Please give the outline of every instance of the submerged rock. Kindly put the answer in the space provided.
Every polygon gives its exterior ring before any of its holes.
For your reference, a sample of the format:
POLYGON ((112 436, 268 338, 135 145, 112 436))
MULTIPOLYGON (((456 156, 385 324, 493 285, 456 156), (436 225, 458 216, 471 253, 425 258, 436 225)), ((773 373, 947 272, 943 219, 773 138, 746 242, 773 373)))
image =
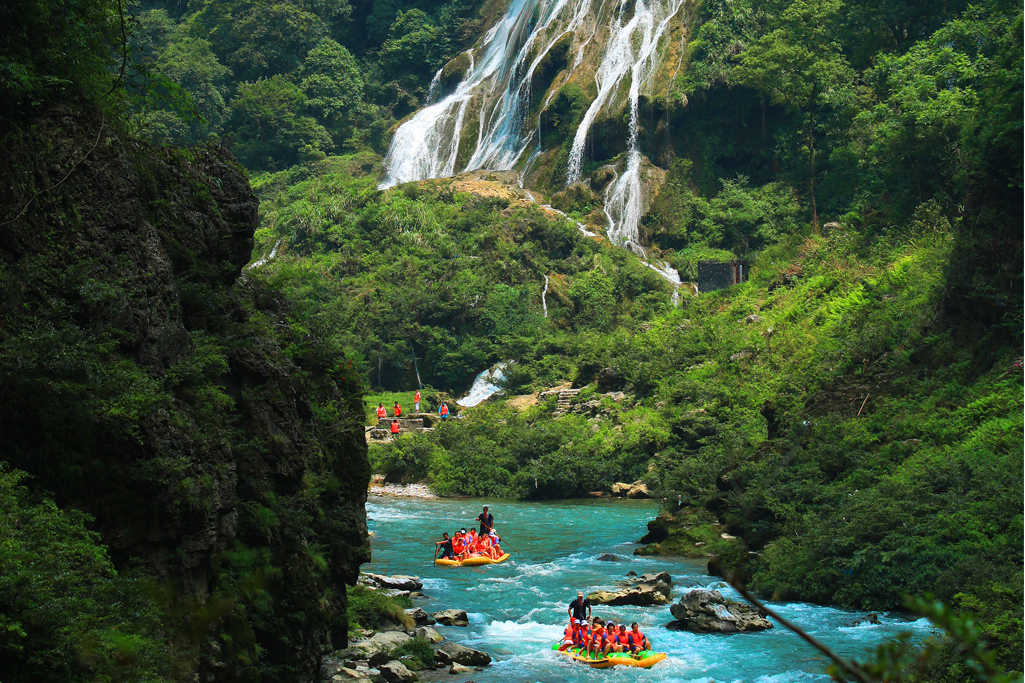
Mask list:
POLYGON ((611 553, 603 553, 596 558, 597 561, 616 562, 623 561, 623 558, 611 553))
POLYGON ((432 615, 432 618, 443 625, 465 627, 469 626, 466 610, 449 609, 437 612, 432 615))
POLYGON ((754 606, 723 597, 718 590, 709 590, 697 589, 684 594, 678 603, 671 605, 670 610, 676 621, 667 624, 667 628, 674 630, 683 630, 697 632, 711 632, 728 633, 760 631, 770 629, 774 626, 754 606))
POLYGON ((624 581, 621 589, 614 591, 597 591, 588 595, 588 599, 594 604, 648 606, 669 604, 671 600, 672 577, 666 572, 662 572, 657 574, 647 573, 635 578, 624 581))
POLYGON ((487 653, 460 645, 456 643, 449 642, 441 645, 435 650, 435 659, 442 664, 447 664, 458 663, 467 666, 485 666, 491 663, 491 657, 487 653))

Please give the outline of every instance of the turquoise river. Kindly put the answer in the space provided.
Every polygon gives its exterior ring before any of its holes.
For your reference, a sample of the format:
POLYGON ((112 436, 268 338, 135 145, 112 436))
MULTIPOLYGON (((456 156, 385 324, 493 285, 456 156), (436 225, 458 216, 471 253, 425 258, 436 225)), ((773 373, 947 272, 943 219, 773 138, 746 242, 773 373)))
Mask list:
MULTIPOLYGON (((487 669, 462 677, 443 674, 438 680, 512 683, 597 681, 781 683, 830 680, 825 671, 827 660, 792 633, 779 626, 761 633, 724 635, 677 632, 663 628, 671 619, 669 607, 595 607, 594 614, 619 621, 637 621, 659 651, 666 651, 669 657, 649 670, 621 668, 594 670, 549 651, 566 622, 568 605, 578 589, 585 591, 612 587, 628 572, 668 571, 674 578, 673 600, 694 587, 716 588, 729 597, 740 597, 719 578, 708 576, 703 561, 664 557, 640 558, 632 554, 658 507, 649 501, 591 500, 544 502, 408 499, 372 496, 367 505, 369 527, 372 532, 373 561, 362 569, 381 574, 410 574, 422 578, 427 598, 416 602, 429 612, 456 607, 468 611, 470 628, 436 627, 448 639, 489 653, 494 661, 487 669), (432 565, 431 553, 442 532, 469 525, 484 504, 491 504, 498 532, 509 541, 512 557, 503 564, 474 568, 449 568, 432 565), (602 553, 616 554, 623 561, 597 561, 602 553)), ((881 624, 851 626, 863 613, 801 603, 773 603, 773 608, 846 657, 859 657, 904 630, 926 637, 931 630, 926 620, 910 621, 900 614, 879 614, 881 624)))

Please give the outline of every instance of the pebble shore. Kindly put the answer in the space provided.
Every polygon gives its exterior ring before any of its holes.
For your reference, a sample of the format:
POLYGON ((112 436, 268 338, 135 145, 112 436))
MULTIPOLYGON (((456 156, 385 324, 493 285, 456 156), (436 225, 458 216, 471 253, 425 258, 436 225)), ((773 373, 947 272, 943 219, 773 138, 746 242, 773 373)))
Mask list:
POLYGON ((424 499, 436 499, 440 497, 434 494, 426 484, 408 484, 404 485, 394 484, 378 484, 372 483, 368 491, 368 495, 402 497, 424 499))

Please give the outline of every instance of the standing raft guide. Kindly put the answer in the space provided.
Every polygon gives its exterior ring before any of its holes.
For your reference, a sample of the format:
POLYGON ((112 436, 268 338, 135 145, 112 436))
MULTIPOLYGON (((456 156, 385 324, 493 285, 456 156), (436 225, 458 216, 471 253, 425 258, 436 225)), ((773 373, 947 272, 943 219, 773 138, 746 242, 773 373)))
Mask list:
POLYGON ((498 536, 494 526, 494 518, 489 512, 488 507, 484 505, 483 512, 474 520, 480 522, 480 532, 471 527, 468 533, 464 526, 450 538, 448 532, 443 532, 443 540, 436 543, 434 562, 437 565, 459 567, 501 563, 511 556, 501 548, 502 539, 498 536))

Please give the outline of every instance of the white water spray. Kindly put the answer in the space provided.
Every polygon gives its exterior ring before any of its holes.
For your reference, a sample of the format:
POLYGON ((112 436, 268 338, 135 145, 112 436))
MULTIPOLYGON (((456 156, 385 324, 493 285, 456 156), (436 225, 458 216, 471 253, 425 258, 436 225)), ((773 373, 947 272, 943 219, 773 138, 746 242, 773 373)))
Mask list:
POLYGON ((549 317, 548 316, 548 311, 546 301, 546 296, 549 286, 549 277, 546 275, 544 275, 545 284, 542 293, 542 297, 543 313, 545 318, 549 317))

